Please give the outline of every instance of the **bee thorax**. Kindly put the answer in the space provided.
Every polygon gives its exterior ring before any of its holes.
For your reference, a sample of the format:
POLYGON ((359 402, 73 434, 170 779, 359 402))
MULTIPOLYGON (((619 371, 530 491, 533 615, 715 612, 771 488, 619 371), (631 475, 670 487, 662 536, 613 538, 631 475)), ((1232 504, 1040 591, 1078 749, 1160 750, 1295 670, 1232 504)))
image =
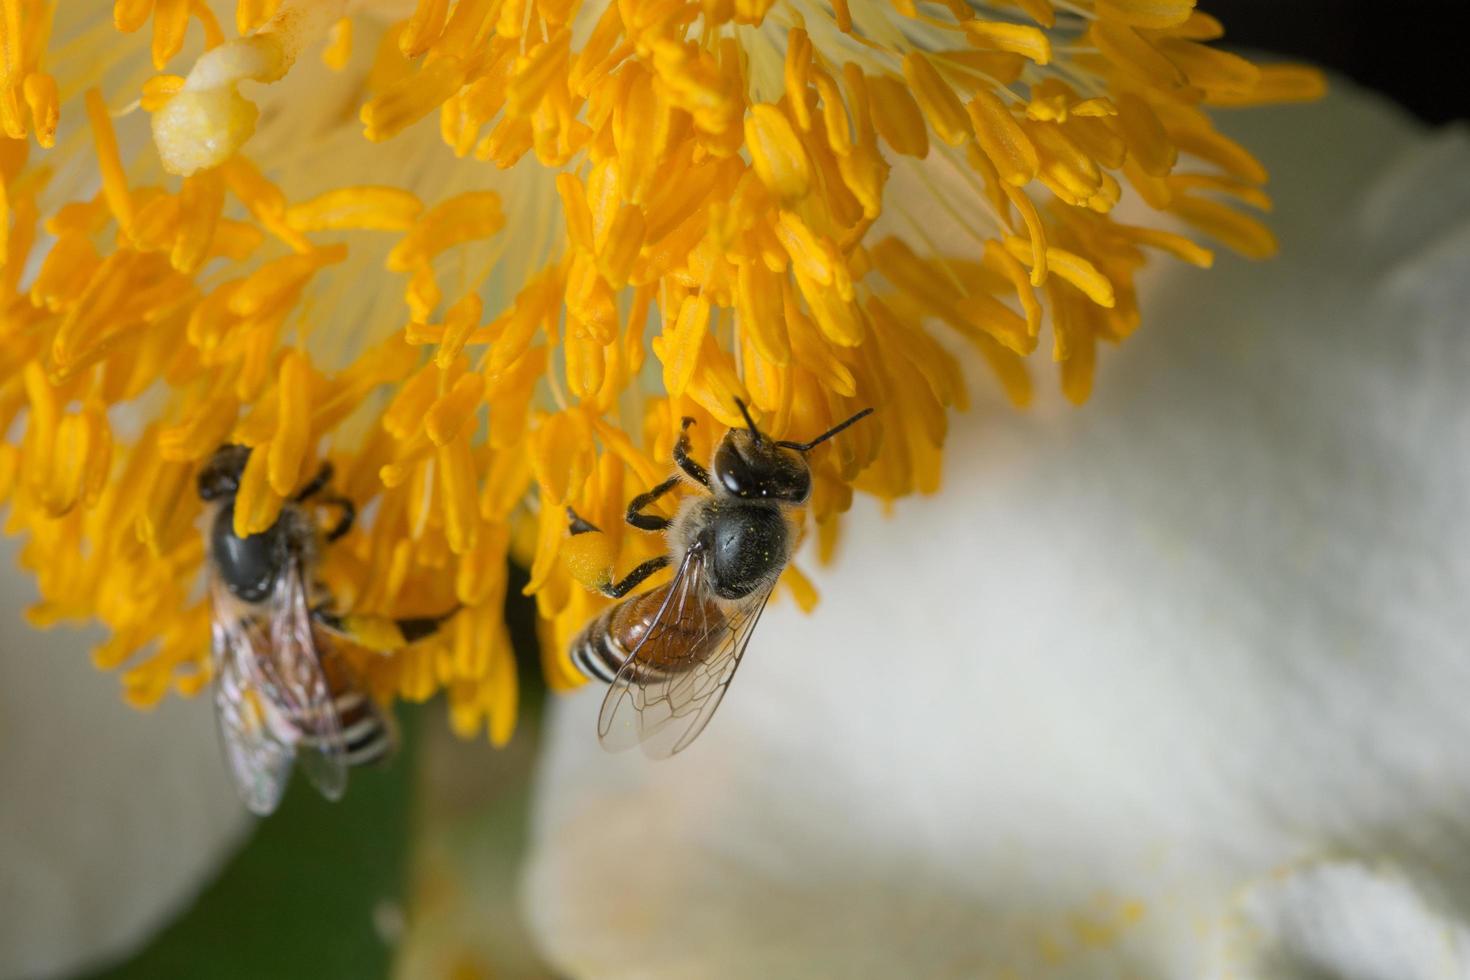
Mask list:
POLYGON ((791 535, 785 517, 776 506, 740 504, 720 506, 701 537, 710 555, 710 588, 720 598, 731 600, 743 598, 780 573, 789 559, 791 535))
POLYGON ((283 563, 286 543, 280 522, 263 533, 242 537, 235 535, 233 527, 234 507, 232 501, 217 510, 210 532, 210 555, 220 579, 234 596, 246 602, 261 602, 270 595, 283 563))

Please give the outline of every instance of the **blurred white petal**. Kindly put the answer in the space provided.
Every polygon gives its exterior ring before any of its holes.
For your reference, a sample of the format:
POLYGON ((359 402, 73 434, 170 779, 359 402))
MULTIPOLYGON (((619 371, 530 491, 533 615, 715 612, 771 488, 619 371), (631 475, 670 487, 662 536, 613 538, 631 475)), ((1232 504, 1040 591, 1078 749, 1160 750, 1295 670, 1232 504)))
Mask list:
POLYGON ((1470 331, 1463 311, 1470 307, 1470 142, 1463 132, 1430 134, 1384 103, 1342 85, 1324 105, 1260 111, 1224 121, 1271 168, 1283 256, 1260 266, 1223 258, 1212 273, 1169 267, 1145 284, 1143 332, 1121 351, 1106 351, 1094 401, 1077 411, 1051 396, 1025 415, 1005 409, 976 370, 981 403, 954 426, 944 493, 901 503, 886 520, 869 501, 856 504, 838 564, 817 576, 824 602, 810 618, 785 605, 770 609, 721 713, 693 749, 664 765, 602 753, 595 741, 596 689, 561 703, 551 721, 526 898, 534 927, 550 958, 572 976, 928 975, 1053 977, 1206 975, 1239 888, 1285 865, 1332 853, 1395 861, 1439 883, 1458 918, 1470 902, 1470 534, 1470 331))
POLYGON ((1263 980, 1320 980, 1325 977, 1346 980, 1462 980, 1470 975, 1470 930, 1436 907, 1436 903, 1396 867, 1369 867, 1353 862, 1326 862, 1274 874, 1244 891, 1222 942, 1217 978, 1251 977, 1263 980))
POLYGON ((95 671, 87 654, 88 639, 75 631, 34 632, 26 626, 21 612, 33 593, 33 584, 16 569, 14 541, 0 541, 0 977, 34 980, 99 966, 142 944, 193 898, 239 841, 249 821, 224 775, 207 698, 170 699, 148 716, 122 704, 116 677, 95 671))
POLYGON ((541 962, 516 905, 517 877, 525 847, 528 787, 535 756, 536 733, 533 724, 521 724, 508 746, 492 752, 483 738, 466 742, 453 734, 446 712, 435 711, 420 726, 416 762, 414 833, 405 931, 394 955, 393 980, 433 980, 483 978, 530 980, 552 976, 541 962))

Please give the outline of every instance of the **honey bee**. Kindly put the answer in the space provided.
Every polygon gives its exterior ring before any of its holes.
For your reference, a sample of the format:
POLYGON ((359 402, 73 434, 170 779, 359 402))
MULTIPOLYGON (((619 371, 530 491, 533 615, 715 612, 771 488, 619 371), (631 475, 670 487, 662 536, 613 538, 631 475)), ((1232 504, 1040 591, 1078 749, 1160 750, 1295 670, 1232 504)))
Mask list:
POLYGON ((251 449, 227 444, 216 451, 197 477, 198 494, 208 505, 207 545, 212 621, 213 702, 227 766, 243 802, 254 813, 267 816, 277 808, 297 758, 309 779, 328 800, 343 796, 349 767, 387 760, 396 746, 393 722, 368 695, 333 641, 339 636, 384 652, 432 635, 448 616, 393 620, 339 615, 314 574, 321 547, 346 535, 355 519, 355 505, 344 497, 323 494, 332 476, 331 464, 324 464, 311 481, 285 503, 275 523, 264 532, 240 537, 233 527, 235 497, 251 449), (322 534, 311 511, 318 505, 336 508, 339 519, 322 534))
MULTIPOLYGON (((873 412, 863 410, 809 442, 774 441, 759 431, 744 403, 736 401, 748 428, 729 430, 717 446, 708 470, 689 456, 691 418, 685 418, 672 458, 680 471, 630 502, 626 522, 641 531, 666 532, 670 552, 642 563, 620 581, 601 584, 600 592, 619 601, 592 620, 571 644, 571 660, 586 676, 610 684, 599 717, 599 740, 612 751, 639 744, 650 757, 668 757, 686 748, 708 724, 730 683, 779 576, 790 559, 798 531, 791 512, 809 499, 813 480, 804 454, 873 412), (684 477, 708 491, 686 498, 671 521, 643 510, 676 487, 684 477), (671 582, 630 598, 623 598, 655 572, 676 564, 671 582)), ((599 530, 568 508, 571 535, 599 530)))

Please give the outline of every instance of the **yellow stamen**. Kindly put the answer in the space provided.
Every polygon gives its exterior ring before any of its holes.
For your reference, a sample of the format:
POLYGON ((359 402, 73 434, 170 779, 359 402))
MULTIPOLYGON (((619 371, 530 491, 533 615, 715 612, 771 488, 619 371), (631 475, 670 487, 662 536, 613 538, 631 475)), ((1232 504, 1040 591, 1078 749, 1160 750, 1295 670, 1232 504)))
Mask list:
POLYGON ((300 480, 308 446, 311 383, 307 364, 299 352, 291 351, 285 358, 281 366, 278 387, 277 429, 269 444, 268 467, 268 481, 272 490, 282 497, 290 496, 300 480))
POLYGON ((1159 29, 1174 27, 1184 23, 1192 14, 1196 0, 1096 0, 1096 11, 1099 17, 1120 22, 1136 27, 1159 29))
POLYGON ((1036 149, 1009 111, 998 98, 986 91, 980 91, 967 106, 980 146, 1006 182, 1018 187, 1023 186, 1035 178, 1040 164, 1036 149))
POLYGON ((745 125, 746 137, 757 173, 765 185, 779 197, 789 200, 798 199, 805 195, 810 185, 810 174, 806 155, 789 121, 777 107, 768 105, 753 106, 745 125))
POLYGON ((977 46, 1021 55, 1038 65, 1050 64, 1052 56, 1050 41, 1045 33, 1031 26, 979 20, 969 20, 962 25, 966 33, 977 46))
MULTIPOLYGON (((551 688, 579 685, 564 645, 605 602, 581 586, 653 556, 665 543, 621 527, 628 497, 663 480, 685 415, 695 455, 706 458, 745 398, 774 438, 808 439, 868 404, 878 413, 813 453, 814 494, 799 520, 829 558, 854 488, 888 499, 938 487, 950 409, 968 404, 952 337, 977 351, 1013 404, 1033 397, 1026 364, 1049 329, 1063 393, 1075 402, 1092 389, 1100 342, 1120 343, 1141 324, 1135 274, 1155 252, 1207 267, 1214 253, 1184 237, 1115 218, 1122 204, 1152 207, 1253 258, 1275 250, 1269 230, 1236 208, 1270 210, 1260 162, 1212 126, 1206 107, 1314 98, 1322 76, 1296 66, 1257 67, 1207 45, 1223 28, 1186 0, 1003 0, 775 5, 771 0, 626 0, 593 8, 562 0, 236 0, 234 38, 227 38, 205 0, 0 0, 0 432, 0 499, 38 577, 33 622, 100 619, 112 633, 96 656, 138 705, 207 684, 209 602, 199 600, 198 466, 223 441, 253 447, 235 502, 238 533, 267 529, 324 452, 361 517, 353 533, 320 550, 314 571, 376 652, 348 651, 378 694, 421 699, 445 689, 455 730, 504 742, 515 719, 514 665, 501 611, 509 555, 529 564, 551 688), (394 618, 439 613, 464 604, 439 634, 403 649, 394 618), (608 531, 568 537, 567 505, 608 531)), ((809 605, 809 583, 794 569, 785 588, 809 605)))
POLYGON ((963 106, 953 90, 940 76, 930 61, 918 51, 906 55, 903 64, 904 74, 931 127, 943 141, 953 146, 959 146, 974 135, 963 106))

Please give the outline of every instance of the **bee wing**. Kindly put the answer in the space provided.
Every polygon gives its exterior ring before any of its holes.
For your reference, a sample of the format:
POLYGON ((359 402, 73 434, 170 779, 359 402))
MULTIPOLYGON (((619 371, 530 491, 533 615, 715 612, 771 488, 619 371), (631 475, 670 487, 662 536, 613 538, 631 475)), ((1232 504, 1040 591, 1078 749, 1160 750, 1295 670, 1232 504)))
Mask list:
POLYGON ((638 743, 648 757, 669 757, 685 749, 708 724, 728 688, 774 586, 775 579, 724 611, 708 602, 705 592, 705 554, 691 549, 682 562, 663 603, 644 636, 617 673, 604 700, 599 719, 599 737, 605 748, 617 752, 638 743))
POLYGON ((339 717, 318 646, 320 634, 314 629, 299 558, 291 559, 279 578, 270 600, 270 650, 260 665, 273 687, 283 711, 297 731, 297 741, 303 770, 322 795, 333 801, 340 799, 346 788, 347 767, 339 717))
POLYGON ((213 684, 217 726, 228 767, 240 797, 250 811, 263 816, 276 810, 288 780, 295 752, 289 740, 282 737, 280 720, 271 716, 271 705, 256 667, 264 653, 268 640, 249 624, 239 619, 217 617, 212 625, 213 684))

